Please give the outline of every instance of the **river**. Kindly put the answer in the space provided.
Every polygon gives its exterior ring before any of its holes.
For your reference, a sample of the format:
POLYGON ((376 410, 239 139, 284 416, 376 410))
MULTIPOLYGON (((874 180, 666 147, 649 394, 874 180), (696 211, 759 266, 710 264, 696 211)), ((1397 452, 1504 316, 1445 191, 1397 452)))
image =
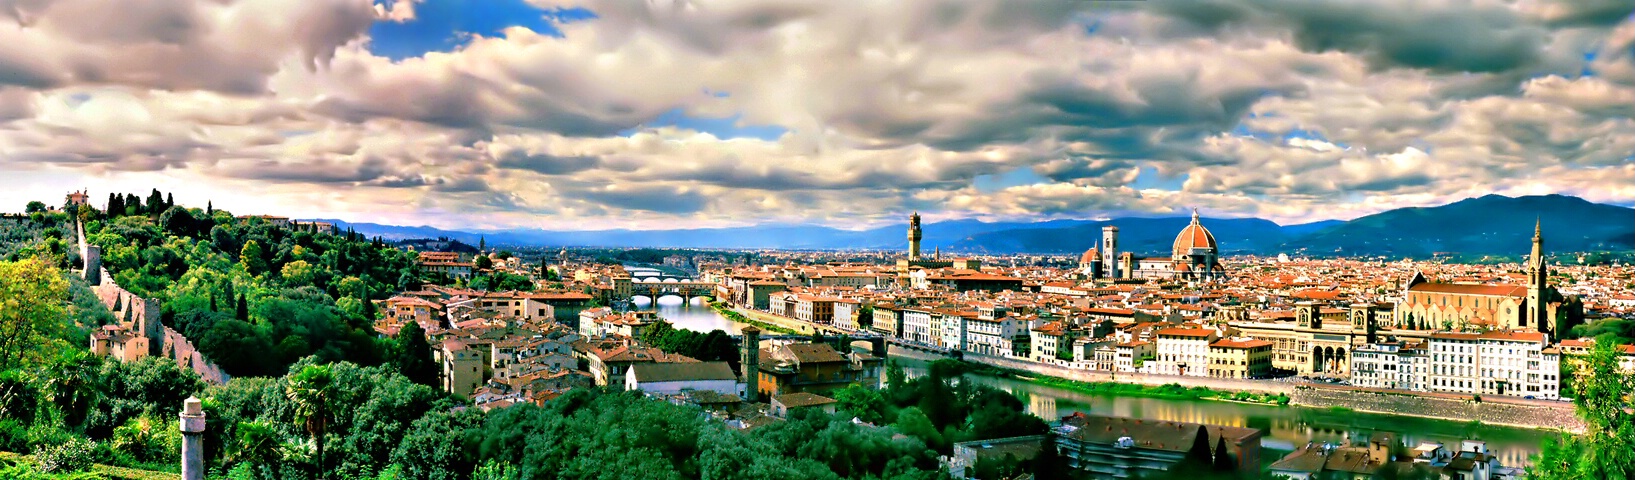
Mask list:
MULTIPOLYGON (((1338 411, 1301 407, 1285 407, 1213 401, 1095 395, 1013 379, 971 375, 974 381, 1006 390, 1021 399, 1029 412, 1049 421, 1077 412, 1093 414, 1257 428, 1266 432, 1262 440, 1263 458, 1273 461, 1307 442, 1338 442, 1353 438, 1363 442, 1375 431, 1395 432, 1411 447, 1426 441, 1440 442, 1456 450, 1461 440, 1470 439, 1486 441, 1489 450, 1506 466, 1530 465, 1529 457, 1538 453, 1542 442, 1553 433, 1538 430, 1401 416, 1338 411)), ((659 300, 658 312, 680 328, 704 332, 719 328, 737 330, 743 326, 721 316, 700 300, 685 304, 674 296, 659 300)), ((923 376, 927 362, 920 358, 895 358, 911 377, 923 376)), ((638 299, 638 309, 649 309, 646 299, 638 299)))
MULTIPOLYGON (((730 321, 712 309, 704 298, 693 298, 685 302, 678 296, 666 296, 660 298, 656 309, 659 317, 666 319, 676 328, 706 333, 718 329, 724 330, 729 334, 736 334, 748 325, 730 321)), ((655 310, 651 300, 646 297, 637 296, 632 300, 631 307, 636 310, 655 310)))

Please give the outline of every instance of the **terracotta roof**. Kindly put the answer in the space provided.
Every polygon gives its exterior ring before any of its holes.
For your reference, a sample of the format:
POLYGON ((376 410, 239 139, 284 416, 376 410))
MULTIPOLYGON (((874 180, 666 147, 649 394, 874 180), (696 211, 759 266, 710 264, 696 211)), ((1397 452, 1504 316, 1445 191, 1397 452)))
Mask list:
POLYGON ((1234 349, 1246 349, 1266 346, 1270 346, 1274 343, 1264 340, 1256 340, 1252 339, 1246 340, 1241 340, 1223 339, 1210 344, 1211 347, 1227 348, 1234 349))
POLYGON ((789 344, 784 347, 801 363, 814 363, 847 362, 846 358, 828 344, 818 344, 800 343, 798 344, 789 344))
POLYGON ((1155 332, 1161 336, 1203 337, 1207 337, 1215 333, 1214 330, 1199 328, 1166 328, 1155 332))
POLYGON ((786 408, 796 408, 837 403, 834 399, 814 394, 802 392, 779 395, 772 398, 786 408))
POLYGON ((1088 314, 1121 316, 1133 316, 1136 312, 1133 310, 1106 308, 1090 308, 1083 311, 1088 314))
POLYGON ((1537 332, 1520 332, 1498 331, 1491 331, 1480 334, 1480 338, 1484 340, 1497 340, 1520 341, 1539 343, 1545 342, 1545 334, 1537 332))
POLYGON ((637 382, 707 381, 712 380, 737 380, 737 376, 732 370, 728 363, 723 361, 713 362, 681 363, 641 363, 632 366, 630 373, 637 382))
POLYGON ((1476 295, 1526 297, 1527 286, 1518 285, 1484 285, 1437 283, 1421 283, 1408 288, 1412 292, 1443 293, 1467 295, 1476 295))

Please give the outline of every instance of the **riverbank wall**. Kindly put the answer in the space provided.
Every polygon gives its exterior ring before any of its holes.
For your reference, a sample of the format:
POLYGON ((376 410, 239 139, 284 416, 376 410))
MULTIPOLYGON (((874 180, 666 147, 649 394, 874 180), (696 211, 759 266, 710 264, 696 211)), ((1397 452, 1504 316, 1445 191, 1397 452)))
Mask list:
MULTIPOLYGON (((1495 399, 1479 402, 1460 397, 1415 394, 1404 392, 1385 392, 1343 387, 1313 386, 1281 382, 1125 373, 1113 374, 1109 372, 1082 370, 1005 358, 966 353, 962 359, 1002 368, 1025 371, 1045 376, 1077 381, 1130 383, 1154 386, 1175 383, 1190 387, 1199 386, 1217 390, 1289 395, 1291 406, 1314 408, 1344 408, 1359 412, 1409 416, 1461 422, 1477 421, 1487 424, 1526 428, 1558 429, 1573 432, 1582 432, 1585 424, 1576 416, 1572 403, 1495 399)), ((927 361, 933 361, 949 357, 923 351, 895 348, 889 356, 927 361)))
POLYGON ((1577 417, 1572 404, 1564 402, 1553 405, 1538 403, 1516 403, 1490 400, 1479 402, 1473 400, 1388 392, 1369 391, 1350 389, 1299 387, 1290 394, 1292 404, 1303 406, 1323 408, 1341 407, 1361 412, 1411 416, 1456 421, 1477 421, 1488 424, 1517 427, 1557 429, 1573 432, 1582 432, 1585 428, 1583 421, 1577 417))

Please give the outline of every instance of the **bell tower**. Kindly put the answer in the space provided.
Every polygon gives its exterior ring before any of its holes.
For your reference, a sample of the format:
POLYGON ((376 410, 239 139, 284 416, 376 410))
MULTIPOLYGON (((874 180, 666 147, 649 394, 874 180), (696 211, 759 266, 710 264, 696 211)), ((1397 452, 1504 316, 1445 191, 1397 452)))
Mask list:
POLYGON ((921 224, 920 217, 916 211, 911 215, 910 224, 907 235, 909 242, 909 261, 916 261, 920 260, 921 254, 921 241, 923 237, 921 229, 921 224))
POLYGON ((1118 238, 1118 227, 1109 225, 1102 228, 1103 235, 1102 239, 1100 252, 1103 258, 1102 263, 1107 278, 1122 278, 1119 268, 1118 246, 1117 242, 1118 238))
POLYGON ((1527 269, 1528 280, 1526 313, 1522 315, 1518 326, 1548 333, 1556 333, 1551 331, 1553 323, 1549 313, 1548 304, 1550 299, 1547 293, 1548 283, 1548 267, 1543 256, 1543 242, 1540 219, 1536 221, 1530 256, 1528 260, 1527 269))

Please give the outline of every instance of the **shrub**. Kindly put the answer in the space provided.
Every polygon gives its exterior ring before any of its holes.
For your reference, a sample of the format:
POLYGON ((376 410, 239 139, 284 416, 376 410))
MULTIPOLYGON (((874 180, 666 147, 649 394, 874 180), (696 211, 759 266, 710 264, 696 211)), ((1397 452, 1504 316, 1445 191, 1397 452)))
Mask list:
POLYGON ((172 462, 179 459, 181 436, 179 430, 169 423, 147 416, 130 419, 125 425, 115 429, 111 444, 112 449, 116 452, 127 455, 140 462, 172 462))
POLYGON ((25 452, 30 450, 27 436, 28 428, 19 421, 12 419, 0 419, 0 451, 15 452, 25 452))
POLYGON ((74 437, 63 443, 57 445, 45 447, 37 451, 34 456, 39 470, 46 473, 67 473, 87 470, 94 462, 95 445, 86 439, 74 437))
POLYGON ((37 450, 48 447, 64 444, 73 438, 71 434, 57 426, 41 423, 30 426, 26 433, 27 445, 33 450, 37 450))

